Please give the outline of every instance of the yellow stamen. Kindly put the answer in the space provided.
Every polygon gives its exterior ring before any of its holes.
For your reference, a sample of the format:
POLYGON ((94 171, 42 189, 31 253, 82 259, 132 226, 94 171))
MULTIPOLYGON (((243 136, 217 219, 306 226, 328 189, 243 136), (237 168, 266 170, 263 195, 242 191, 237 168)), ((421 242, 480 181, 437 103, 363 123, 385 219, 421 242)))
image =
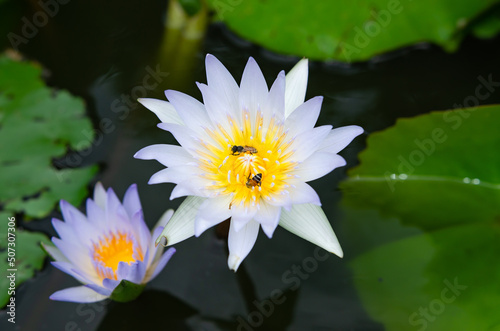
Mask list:
POLYGON ((101 279, 108 278, 117 279, 116 273, 119 262, 123 262, 130 263, 143 260, 143 254, 139 247, 136 247, 137 251, 134 251, 134 243, 129 234, 118 231, 119 232, 111 232, 104 236, 104 238, 99 238, 98 242, 93 244, 92 258, 93 258, 97 273, 101 279), (110 275, 109 270, 104 268, 111 268, 112 272, 110 275))
POLYGON ((297 164, 290 159, 294 153, 291 147, 293 141, 284 129, 284 125, 273 116, 268 127, 264 127, 264 120, 263 115, 259 110, 254 116, 248 111, 243 109, 242 124, 238 123, 232 119, 228 119, 228 127, 224 128, 220 124, 215 131, 209 134, 216 144, 205 150, 200 150, 200 165, 207 173, 206 177, 214 182, 208 189, 217 191, 222 194, 232 194, 231 206, 242 206, 246 208, 250 206, 258 207, 262 198, 268 201, 273 201, 273 195, 287 193, 287 181, 292 177, 288 175, 297 164), (258 152, 248 149, 244 152, 237 154, 230 152, 233 146, 251 147, 258 152), (260 181, 251 180, 261 173, 260 181), (204 161, 205 158, 210 159, 211 163, 204 161))

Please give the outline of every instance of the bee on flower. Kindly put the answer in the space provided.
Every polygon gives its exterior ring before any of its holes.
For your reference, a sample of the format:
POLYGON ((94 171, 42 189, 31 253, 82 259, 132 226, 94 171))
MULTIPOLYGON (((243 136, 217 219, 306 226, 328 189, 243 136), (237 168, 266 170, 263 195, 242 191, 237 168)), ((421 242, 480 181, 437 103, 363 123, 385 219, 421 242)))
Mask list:
POLYGON ((168 182, 177 184, 171 194, 171 199, 183 196, 188 196, 176 213, 183 215, 168 223, 161 236, 166 238, 167 245, 172 245, 194 235, 198 236, 210 227, 230 218, 228 266, 235 271, 254 246, 260 227, 270 239, 278 225, 342 257, 342 250, 328 220, 322 210, 319 197, 307 182, 321 177, 347 163, 338 153, 363 131, 361 127, 353 125, 334 129, 329 125, 314 127, 321 109, 322 97, 316 97, 305 101, 305 97, 308 75, 308 60, 302 59, 286 76, 282 70, 269 90, 261 70, 253 58, 248 60, 239 86, 224 66, 213 55, 206 55, 207 84, 197 83, 203 98, 203 103, 183 93, 171 90, 165 92, 168 102, 155 99, 138 99, 142 104, 156 114, 162 123, 158 127, 171 132, 181 146, 161 144, 148 146, 136 153, 135 157, 141 159, 156 159, 167 167, 151 177, 149 184, 168 182))
POLYGON ((163 249, 156 250, 155 241, 172 215, 172 210, 166 211, 151 234, 145 223, 136 185, 131 185, 125 194, 122 204, 110 187, 106 192, 99 182, 95 187, 93 200, 89 198, 87 202, 87 216, 64 200, 60 204, 64 220, 53 219, 52 223, 60 238, 52 237, 55 246, 43 245, 47 253, 55 260, 52 265, 75 278, 84 285, 60 290, 49 296, 53 300, 87 303, 100 301, 109 298, 119 301, 129 301, 138 296, 146 283, 155 278, 176 251, 172 247, 162 254, 163 249), (114 291, 121 283, 122 287, 119 291, 114 291))

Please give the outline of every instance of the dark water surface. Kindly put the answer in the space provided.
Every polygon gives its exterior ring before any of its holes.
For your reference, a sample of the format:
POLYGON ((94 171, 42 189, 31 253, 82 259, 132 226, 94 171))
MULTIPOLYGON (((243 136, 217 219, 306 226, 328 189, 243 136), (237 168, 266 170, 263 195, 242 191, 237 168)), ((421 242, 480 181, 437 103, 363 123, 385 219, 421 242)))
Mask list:
MULTIPOLYGON (((358 244, 342 230, 343 218, 337 207, 341 196, 338 187, 348 168, 357 165, 357 155, 365 146, 366 135, 392 125, 397 118, 413 116, 431 111, 454 108, 475 92, 479 76, 500 77, 500 39, 483 41, 470 38, 465 40, 457 54, 448 54, 433 45, 422 45, 393 53, 370 62, 351 65, 311 62, 307 99, 317 95, 325 97, 318 125, 331 124, 335 127, 354 124, 362 126, 366 132, 341 153, 349 164, 312 183, 322 200, 324 209, 344 249, 344 260, 332 255, 319 259, 326 253, 279 227, 271 241, 261 232, 254 248, 236 275, 227 268, 226 244, 215 237, 215 229, 208 230, 199 238, 192 238, 176 245, 177 252, 163 271, 136 301, 124 304, 111 302, 80 304, 50 301, 48 296, 57 290, 78 285, 77 281, 48 264, 34 278, 19 287, 17 297, 17 330, 253 330, 243 320, 263 321, 260 330, 383 330, 383 326, 372 320, 365 311, 357 295, 347 263, 354 255, 358 244)), ((133 154, 145 145, 176 142, 171 135, 157 128, 157 117, 134 101, 138 97, 164 98, 163 89, 177 89, 201 99, 194 81, 205 82, 204 59, 206 53, 211 53, 221 60, 238 81, 249 56, 256 58, 270 85, 281 69, 289 70, 299 59, 291 57, 278 56, 239 39, 220 25, 211 25, 204 40, 198 44, 188 41, 172 42, 163 36, 165 6, 162 2, 110 1, 105 4, 95 1, 73 1, 61 7, 59 13, 20 49, 28 58, 37 60, 47 68, 47 82, 54 87, 68 90, 84 99, 96 130, 96 140, 87 155, 73 154, 60 161, 70 167, 100 164, 101 170, 96 179, 114 188, 120 198, 130 184, 137 183, 147 222, 151 228, 166 209, 177 207, 183 199, 168 200, 173 184, 147 185, 148 177, 164 167, 154 161, 134 160, 133 154)), ((33 13, 30 4, 9 6, 20 16, 10 17, 12 31, 21 31, 21 16, 31 17, 33 13)), ((55 232, 48 218, 40 221, 24 222, 20 226, 54 236, 55 232)), ((500 103, 500 95, 496 93, 482 103, 500 103)), ((4 331, 5 312, 1 312, 0 325, 4 331)), ((61 218, 59 211, 50 216, 61 218)))

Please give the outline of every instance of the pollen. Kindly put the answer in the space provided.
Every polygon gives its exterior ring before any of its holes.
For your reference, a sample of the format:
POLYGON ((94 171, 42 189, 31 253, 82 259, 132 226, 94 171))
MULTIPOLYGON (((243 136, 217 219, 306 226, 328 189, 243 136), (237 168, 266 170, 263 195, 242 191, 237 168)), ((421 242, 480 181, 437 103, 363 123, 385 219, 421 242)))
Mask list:
POLYGON ((117 280, 117 276, 116 273, 118 268, 119 262, 124 262, 130 264, 134 262, 143 260, 143 256, 142 252, 131 235, 129 233, 119 232, 110 232, 103 237, 99 238, 98 242, 94 242, 91 253, 92 260, 97 273, 101 279, 108 278, 117 280))
MULTIPOLYGON (((284 129, 284 123, 277 120, 274 115, 268 123, 264 123, 262 111, 252 115, 248 110, 244 109, 240 124, 238 121, 228 121, 228 126, 219 125, 216 130, 210 133, 214 141, 213 147, 208 158, 214 162, 201 161, 201 166, 205 173, 214 182, 207 189, 215 191, 223 195, 231 195, 232 199, 228 206, 241 206, 245 208, 260 208, 260 199, 275 201, 275 196, 280 196, 291 177, 289 173, 293 171, 297 163, 293 161, 293 152, 291 148, 292 139, 284 129)), ((200 156, 206 155, 206 151, 200 150, 200 156)))

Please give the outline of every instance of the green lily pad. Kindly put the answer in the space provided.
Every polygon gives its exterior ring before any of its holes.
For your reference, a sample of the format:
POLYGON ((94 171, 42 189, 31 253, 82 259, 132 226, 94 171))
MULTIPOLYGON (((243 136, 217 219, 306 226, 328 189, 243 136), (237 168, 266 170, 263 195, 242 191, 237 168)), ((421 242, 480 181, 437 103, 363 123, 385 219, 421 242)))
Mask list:
POLYGON ((317 1, 297 0, 292 3, 286 0, 263 1, 259 0, 208 0, 210 4, 220 18, 233 30, 244 38, 277 52, 323 60, 359 61, 366 60, 373 56, 405 46, 425 41, 435 43, 450 51, 455 50, 468 27, 478 18, 499 1, 495 0, 464 1, 438 0, 404 1, 392 0, 351 1, 347 0, 327 1, 317 1))
POLYGON ((474 223, 457 226, 407 238, 378 247, 358 257, 350 262, 356 287, 366 309, 373 318, 385 325, 386 330, 402 331, 407 330, 500 330, 500 320, 497 303, 500 298, 500 268, 498 262, 500 251, 500 228, 498 223, 474 223))
POLYGON ((500 320, 495 304, 500 298, 500 268, 498 262, 500 251, 500 154, 497 147, 500 141, 496 125, 500 120, 500 105, 435 112, 408 119, 400 119, 393 127, 369 136, 366 150, 360 154, 360 165, 349 172, 349 178, 341 184, 344 193, 343 202, 348 217, 364 217, 353 224, 344 224, 354 243, 360 242, 364 247, 350 263, 356 287, 366 309, 374 319, 384 324, 386 330, 500 330, 500 320), (382 219, 379 214, 392 219, 382 219))
POLYGON ((64 199, 75 205, 79 205, 83 198, 87 195, 86 186, 95 174, 97 166, 77 169, 56 169, 53 164, 54 159, 63 157, 71 149, 76 152, 90 147, 93 139, 93 129, 90 120, 85 117, 84 102, 65 91, 57 91, 46 87, 40 77, 42 68, 32 63, 19 62, 4 56, 0 56, 0 127, 0 185, 4 188, 0 192, 0 202, 4 205, 4 209, 13 212, 23 212, 30 217, 40 218, 46 216, 60 199, 64 199))
POLYGON ((15 221, 9 222, 16 219, 11 214, 4 212, 0 212, 0 243, 0 287, 2 290, 0 293, 0 308, 4 307, 9 301, 12 294, 15 299, 15 294, 20 284, 33 277, 36 270, 41 270, 46 255, 40 247, 40 242, 49 243, 50 241, 43 233, 36 233, 20 230, 15 227, 15 221), (16 285, 11 287, 11 279, 16 285), (8 230, 11 228, 15 230, 8 230))
POLYGON ((473 31, 475 35, 481 38, 491 38, 495 36, 500 30, 500 5, 497 5, 496 7, 489 11, 475 23, 472 27, 473 31))
POLYGON ((383 215, 399 217, 403 223, 414 225, 424 229, 434 229, 464 223, 490 221, 500 217, 500 162, 498 124, 500 120, 500 105, 436 112, 412 118, 398 120, 395 126, 369 136, 367 142, 368 148, 359 155, 361 164, 349 172, 349 178, 341 184, 344 194, 346 204, 359 208, 379 210, 383 215))
POLYGON ((202 7, 201 0, 178 0, 179 3, 187 14, 190 16, 194 16, 196 14, 200 11, 202 7))

